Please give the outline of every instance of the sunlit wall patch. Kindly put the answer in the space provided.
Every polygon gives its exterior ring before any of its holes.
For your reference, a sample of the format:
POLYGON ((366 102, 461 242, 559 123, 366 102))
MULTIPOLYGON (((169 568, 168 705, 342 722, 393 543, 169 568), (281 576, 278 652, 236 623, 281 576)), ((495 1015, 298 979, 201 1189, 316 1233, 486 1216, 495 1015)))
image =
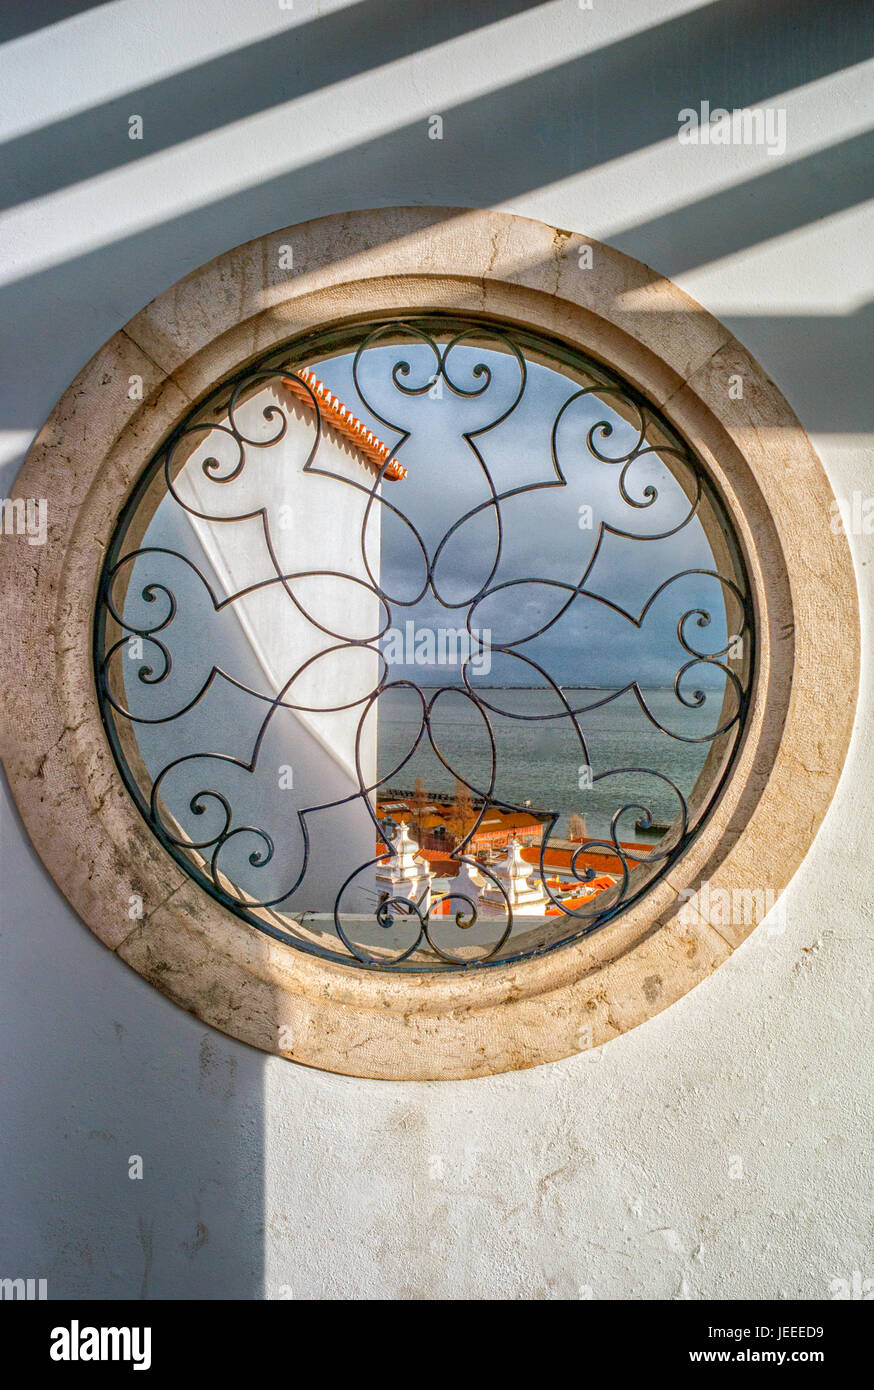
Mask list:
POLYGON ((614 372, 556 340, 502 322, 433 314, 356 323, 296 339, 223 382, 184 419, 149 464, 121 515, 102 573, 95 619, 95 672, 104 723, 126 785, 160 842, 206 891, 261 930, 307 952, 373 970, 454 970, 519 959, 581 937, 615 918, 671 868, 703 824, 730 771, 750 705, 756 646, 750 590, 735 528, 703 465, 662 412, 614 372))

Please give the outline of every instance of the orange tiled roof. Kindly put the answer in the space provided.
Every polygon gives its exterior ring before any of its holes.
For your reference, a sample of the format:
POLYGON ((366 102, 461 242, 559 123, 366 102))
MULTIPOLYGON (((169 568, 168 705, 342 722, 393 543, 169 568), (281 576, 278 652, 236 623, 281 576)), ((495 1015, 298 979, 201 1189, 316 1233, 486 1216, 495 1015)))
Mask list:
POLYGON ((453 878, 457 876, 461 865, 459 861, 437 851, 427 850, 422 850, 419 857, 427 861, 429 868, 439 877, 453 878))
MULTIPOLYGON (((572 912, 579 907, 588 905, 594 897, 615 885, 615 880, 608 875, 600 875, 585 886, 589 889, 587 895, 562 899, 564 908, 572 912)), ((556 906, 549 906, 545 912, 545 916, 556 916, 563 915, 560 908, 556 906)))
POLYGON ((325 385, 314 373, 306 369, 302 369, 292 375, 282 378, 282 384, 306 404, 312 406, 312 397, 302 382, 307 384, 318 402, 321 418, 352 443, 370 464, 378 470, 383 470, 382 477, 394 481, 403 479, 408 471, 390 453, 389 447, 370 431, 325 385))

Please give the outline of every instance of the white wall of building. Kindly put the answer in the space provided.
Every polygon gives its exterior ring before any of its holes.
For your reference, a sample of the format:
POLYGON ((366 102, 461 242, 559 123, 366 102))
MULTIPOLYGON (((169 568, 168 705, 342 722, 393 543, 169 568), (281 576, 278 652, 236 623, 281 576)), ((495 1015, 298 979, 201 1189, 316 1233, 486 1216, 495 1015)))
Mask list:
MULTIPOLYGON (((305 466, 317 441, 315 411, 272 382, 241 403, 234 416, 238 426, 249 439, 272 438, 278 431, 275 414, 265 418, 263 411, 281 409, 286 427, 273 445, 245 450, 245 468, 231 484, 211 484, 201 465, 212 454, 222 458, 220 433, 198 434, 196 446, 173 484, 188 523, 221 583, 221 600, 256 585, 263 585, 230 605, 254 668, 251 688, 284 700, 272 718, 277 735, 262 756, 273 768, 261 767, 256 787, 274 792, 263 799, 263 813, 274 814, 266 825, 254 806, 254 822, 272 833, 289 868, 274 891, 249 888, 264 900, 285 890, 302 869, 305 849, 301 815, 312 807, 356 797, 330 813, 330 819, 308 821, 311 838, 304 881, 282 910, 332 915, 340 883, 374 859, 377 831, 359 791, 377 783, 377 716, 365 703, 380 681, 383 666, 374 649, 340 645, 358 641, 376 642, 388 610, 373 591, 364 557, 378 578, 382 506, 371 499, 378 472, 345 438, 329 427, 322 427, 310 471, 305 466), (246 522, 208 520, 217 516, 245 516, 263 508, 265 515, 246 522), (287 586, 275 581, 267 536, 287 586)), ((341 904, 344 911, 369 912, 375 901, 373 868, 363 868, 341 904)), ((235 811, 244 824, 253 822, 244 802, 235 811)), ((179 513, 172 495, 163 505, 179 513)))
MULTIPOLYGON (((48 1277, 50 1295, 144 1297, 828 1297, 831 1280, 874 1276, 869 1220, 870 958, 874 908, 870 630, 874 600, 874 535, 853 535, 866 645, 859 716, 850 758, 825 826, 786 895, 786 932, 758 931, 713 978, 654 1020, 598 1052, 527 1072, 467 1083, 381 1084, 323 1074, 260 1055, 199 1025, 126 969, 75 918, 34 855, 5 789, 2 828, 2 1168, 6 1190, 0 1222, 0 1275, 48 1277), (143 1181, 127 1178, 131 1154, 144 1157, 143 1181)), ((839 497, 874 495, 870 370, 872 201, 862 201, 871 164, 872 68, 862 41, 866 7, 842 2, 795 8, 734 0, 638 0, 512 4, 236 3, 232 0, 114 0, 28 32, 30 7, 10 7, 0 22, 5 213, 0 232, 0 439, 3 494, 51 406, 91 354, 144 303, 221 250, 295 221, 346 208, 407 203, 497 206, 600 237, 662 270, 723 319, 767 368, 813 437, 839 497), (773 107, 786 111, 786 148, 680 146, 677 115, 700 104, 773 107), (143 116, 143 142, 128 140, 130 116, 143 116)))

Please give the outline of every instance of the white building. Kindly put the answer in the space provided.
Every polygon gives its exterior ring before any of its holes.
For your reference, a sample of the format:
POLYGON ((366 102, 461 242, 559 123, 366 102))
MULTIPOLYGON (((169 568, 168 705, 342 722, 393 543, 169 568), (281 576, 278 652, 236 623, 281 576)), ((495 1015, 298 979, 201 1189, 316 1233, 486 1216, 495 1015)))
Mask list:
POLYGON ((384 894, 393 899, 403 899, 416 904, 423 914, 427 913, 431 904, 431 885, 435 875, 429 870, 427 862, 419 854, 419 845, 412 837, 405 822, 400 822, 388 843, 391 853, 377 868, 375 874, 375 887, 380 896, 384 894))
POLYGON ((515 916, 542 916, 549 904, 538 870, 523 858, 521 843, 513 836, 509 841, 504 857, 489 867, 505 892, 488 879, 480 894, 480 902, 485 906, 505 910, 508 900, 515 916))
MULTIPOLYGON (((220 430, 192 434, 193 446, 173 482, 185 510, 169 495, 155 516, 159 524, 191 528, 218 582, 220 601, 253 585, 252 592, 230 605, 244 639, 244 658, 254 656, 254 687, 282 697, 294 710, 276 710, 274 739, 266 756, 286 771, 282 794, 267 809, 268 825, 281 823, 293 844, 285 859, 293 865, 305 851, 296 813, 375 785, 377 777, 377 711, 366 716, 355 752, 366 699, 379 680, 381 665, 375 646, 342 647, 344 641, 376 639, 386 611, 373 589, 364 561, 364 549, 373 574, 379 576, 381 505, 369 505, 371 493, 396 484, 406 473, 379 439, 310 370, 272 380, 241 399, 233 414, 244 436, 262 442, 278 434, 277 406, 289 424, 275 444, 245 446, 244 466, 231 483, 214 482, 202 464, 211 457, 218 458, 217 477, 230 475, 237 458, 234 443, 220 430), (322 431, 311 468, 306 466, 316 439, 316 396, 322 431), (263 508, 265 519, 232 520, 263 508)), ((289 905, 295 911, 331 915, 337 888, 345 876, 374 858, 375 828, 362 799, 311 818, 306 877, 289 905)), ((343 911, 372 910, 372 870, 367 870, 344 896, 343 911)), ((167 761, 163 739, 155 738, 151 768, 167 761)), ((263 816, 266 782, 251 791, 263 816)), ((149 730, 137 729, 147 745, 149 730)))

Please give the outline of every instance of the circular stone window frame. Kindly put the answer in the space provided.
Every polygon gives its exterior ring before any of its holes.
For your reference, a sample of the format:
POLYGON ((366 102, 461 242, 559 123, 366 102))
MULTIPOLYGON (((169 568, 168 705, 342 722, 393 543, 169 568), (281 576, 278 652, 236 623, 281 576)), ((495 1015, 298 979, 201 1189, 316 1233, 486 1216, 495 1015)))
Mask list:
POLYGON ((28 454, 11 495, 48 503, 48 543, 31 547, 27 535, 5 535, 0 549, 4 639, 0 664, 5 690, 2 753, 13 794, 31 840, 58 887, 94 934, 158 990, 205 1022, 263 1050, 329 1071, 383 1079, 461 1079, 538 1065, 599 1045, 654 1016, 711 974, 750 933, 802 863, 832 798, 849 744, 858 690, 860 629, 855 579, 848 543, 830 527, 834 497, 822 464, 787 402, 747 350, 695 301, 647 266, 597 241, 510 213, 419 207, 362 211, 324 217, 261 237, 216 258, 152 301, 98 351, 59 401, 28 454), (327 961, 266 937, 207 894, 174 861, 147 827, 120 776, 100 717, 92 666, 93 616, 101 568, 118 517, 140 473, 174 426, 222 377, 294 336, 352 319, 434 310, 495 318, 557 338, 612 367, 658 406, 698 453, 731 516, 750 579, 757 637, 753 703, 732 774, 693 844, 636 904, 597 932, 544 954, 485 971, 393 974, 327 961), (706 880, 714 902, 719 890, 750 892, 751 921, 713 924, 682 909, 706 880), (744 394, 729 393, 730 378, 740 376, 744 394), (294 270, 280 268, 291 245, 294 270))

